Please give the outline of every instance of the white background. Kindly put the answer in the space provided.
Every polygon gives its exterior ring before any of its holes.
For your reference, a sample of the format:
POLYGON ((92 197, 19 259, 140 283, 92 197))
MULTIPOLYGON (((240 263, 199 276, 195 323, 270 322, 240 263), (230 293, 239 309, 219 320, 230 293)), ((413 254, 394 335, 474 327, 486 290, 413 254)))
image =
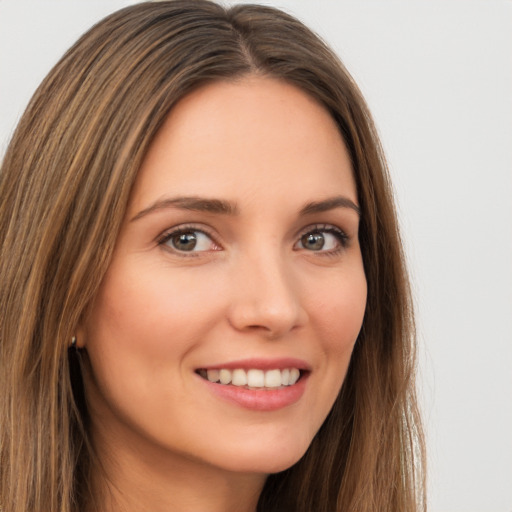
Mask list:
MULTIPOLYGON (((281 7, 303 19, 335 48, 363 90, 380 130, 394 181, 416 299, 420 344, 420 389, 428 438, 430 512, 512 512, 512 1, 508 0, 315 0, 274 0, 267 3, 281 7)), ((134 2, 119 0, 0 0, 0 156, 17 121, 34 89, 65 49, 90 25, 113 10, 134 2)))

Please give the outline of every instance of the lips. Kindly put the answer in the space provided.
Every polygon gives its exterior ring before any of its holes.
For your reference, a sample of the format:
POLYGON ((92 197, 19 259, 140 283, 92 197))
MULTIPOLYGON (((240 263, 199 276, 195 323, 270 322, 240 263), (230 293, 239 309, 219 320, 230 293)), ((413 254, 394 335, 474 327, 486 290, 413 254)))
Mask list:
POLYGON ((242 407, 259 411, 273 411, 290 405, 298 401, 304 392, 307 379, 311 371, 310 365, 297 359, 265 360, 257 360, 253 359, 228 363, 196 370, 197 373, 214 394, 230 402, 242 407))

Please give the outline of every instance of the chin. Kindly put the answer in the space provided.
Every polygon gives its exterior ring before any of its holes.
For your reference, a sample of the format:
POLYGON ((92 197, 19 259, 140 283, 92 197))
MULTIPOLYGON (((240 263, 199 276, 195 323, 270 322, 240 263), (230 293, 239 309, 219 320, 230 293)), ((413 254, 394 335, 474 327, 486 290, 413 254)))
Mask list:
POLYGON ((224 462, 222 465, 226 470, 234 472, 243 473, 274 474, 286 470, 298 462, 306 452, 310 443, 302 443, 292 445, 281 440, 270 444, 260 443, 250 447, 245 446, 235 449, 224 457, 224 462))

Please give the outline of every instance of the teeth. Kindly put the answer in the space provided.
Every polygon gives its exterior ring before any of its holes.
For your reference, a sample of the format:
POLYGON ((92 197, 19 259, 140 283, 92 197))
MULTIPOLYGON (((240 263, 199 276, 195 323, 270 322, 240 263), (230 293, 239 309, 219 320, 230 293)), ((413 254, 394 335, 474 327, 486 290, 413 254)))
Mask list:
POLYGON ((265 375, 263 371, 264 370, 254 369, 250 369, 247 373, 247 382, 250 388, 251 387, 264 387, 265 375))
POLYGON ((214 369, 212 370, 207 370, 207 379, 212 382, 216 382, 219 381, 219 370, 214 369))
POLYGON ((300 376, 300 373, 298 369, 296 368, 291 368, 290 370, 289 381, 290 385, 296 383, 300 376))
POLYGON ((248 379, 245 371, 241 369, 237 369, 233 371, 232 376, 232 384, 236 386, 243 386, 247 385, 248 381, 248 379))
POLYGON ((225 369, 221 369, 219 373, 219 379, 221 384, 230 384, 232 380, 232 372, 229 370, 225 369))
POLYGON ((265 387, 273 388, 282 386, 282 382, 281 371, 279 370, 270 370, 265 373, 265 387))
POLYGON ((278 388, 282 386, 289 386, 295 384, 300 376, 300 371, 296 368, 288 368, 283 370, 275 369, 265 371, 258 369, 250 369, 247 371, 240 369, 231 370, 227 369, 213 369, 205 371, 201 369, 200 375, 206 378, 211 382, 216 383, 220 383, 226 385, 230 384, 238 387, 247 386, 250 388, 278 388))

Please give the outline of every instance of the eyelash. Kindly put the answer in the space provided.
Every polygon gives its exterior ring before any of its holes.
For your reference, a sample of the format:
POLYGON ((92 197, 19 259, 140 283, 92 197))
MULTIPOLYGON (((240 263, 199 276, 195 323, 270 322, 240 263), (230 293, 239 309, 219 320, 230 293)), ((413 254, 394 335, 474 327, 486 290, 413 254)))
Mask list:
POLYGON ((317 233, 325 233, 332 234, 340 245, 334 249, 323 251, 309 251, 311 252, 315 252, 319 255, 324 256, 338 256, 342 251, 348 247, 349 243, 349 237, 342 229, 330 224, 317 224, 308 226, 300 233, 297 243, 301 242, 304 236, 317 233))
MULTIPOLYGON (((308 226, 302 230, 298 236, 298 239, 294 246, 300 243, 305 236, 317 233, 321 234, 326 233, 331 234, 337 239, 339 246, 331 250, 308 251, 323 256, 335 256, 347 248, 349 241, 349 237, 342 229, 330 224, 317 224, 308 226)), ((157 239, 158 246, 164 246, 174 237, 190 233, 200 233, 208 237, 215 246, 220 246, 213 235, 203 228, 199 228, 194 225, 183 225, 165 233, 157 239)), ((168 245, 167 249, 183 257, 197 257, 203 252, 209 251, 181 251, 168 245)), ((305 247, 297 249, 303 249, 307 251, 305 247)))
MULTIPOLYGON (((159 246, 164 246, 174 237, 179 236, 184 234, 195 233, 200 233, 206 236, 211 240, 213 244, 220 247, 213 235, 203 228, 199 228, 194 225, 182 225, 177 228, 173 229, 163 234, 157 241, 159 246)), ((168 250, 183 257, 195 257, 199 256, 201 252, 206 252, 204 251, 181 251, 171 246, 167 246, 168 250)))

